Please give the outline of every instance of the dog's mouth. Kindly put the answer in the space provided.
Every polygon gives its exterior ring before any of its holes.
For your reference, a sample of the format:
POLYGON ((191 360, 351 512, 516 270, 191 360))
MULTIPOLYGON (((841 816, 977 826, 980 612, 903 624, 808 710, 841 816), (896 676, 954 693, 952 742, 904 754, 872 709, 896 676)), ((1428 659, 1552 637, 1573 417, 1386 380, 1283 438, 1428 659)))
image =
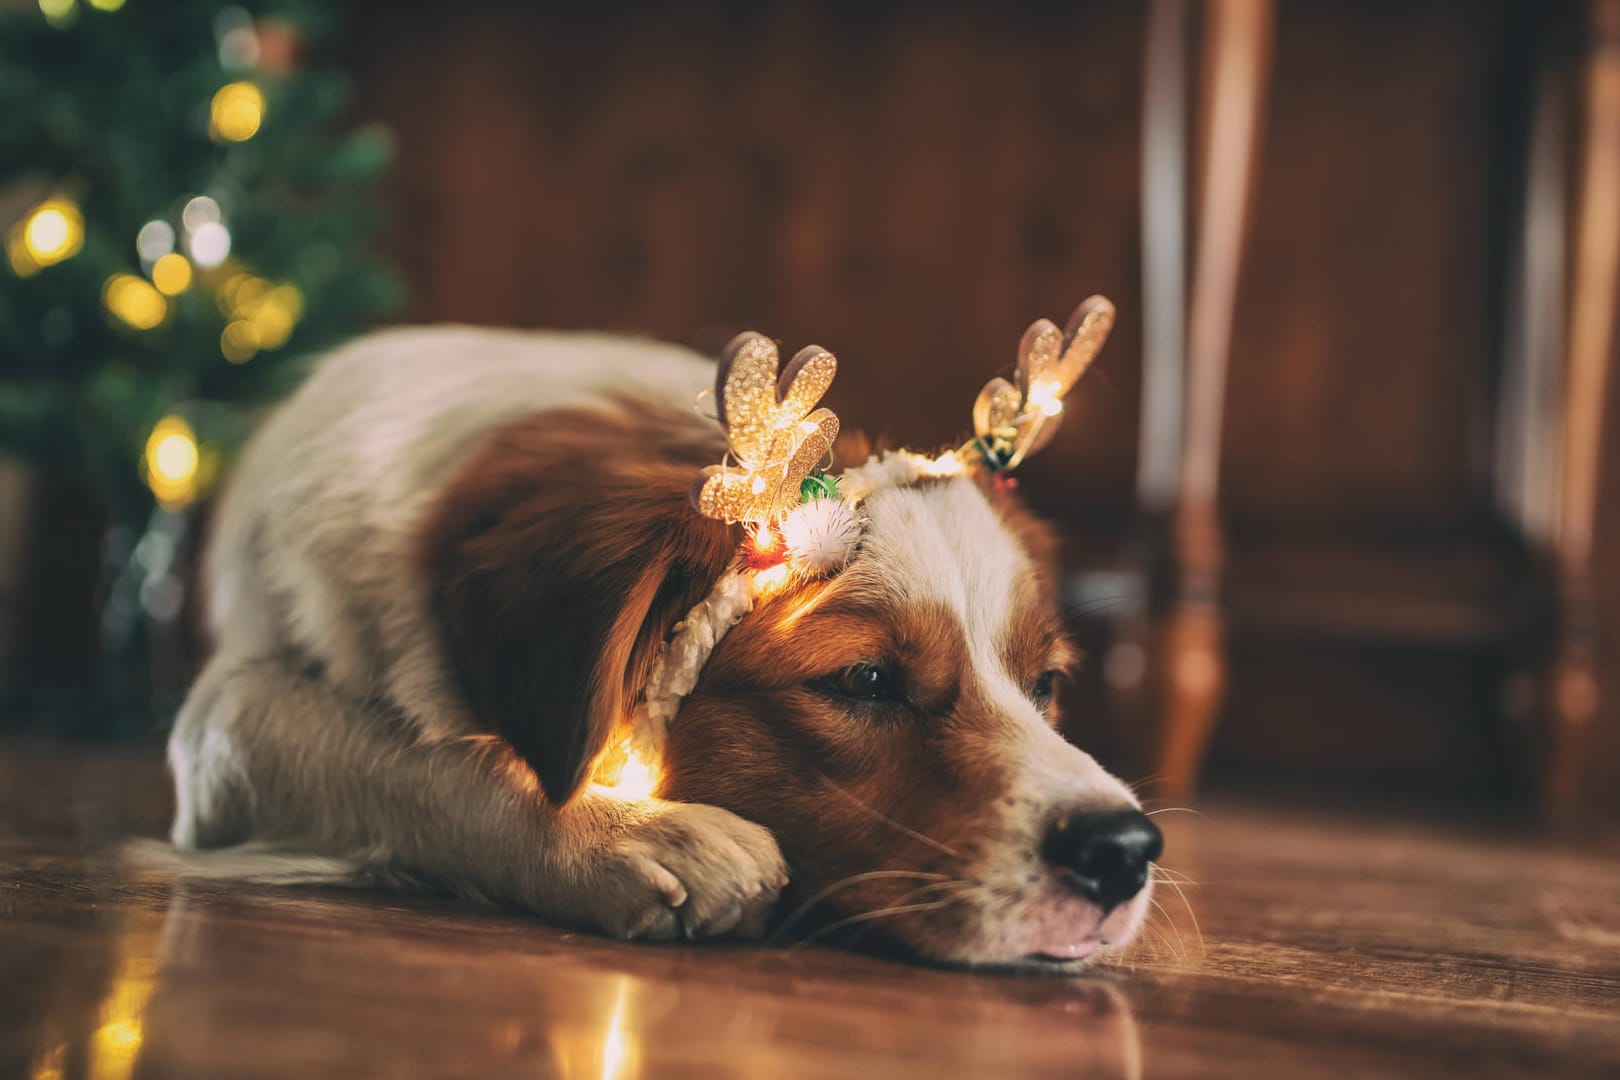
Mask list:
POLYGON ((1105 944, 1101 936, 1093 936, 1079 941, 1063 944, 1050 945, 1038 951, 1027 954, 1024 959, 1030 962, 1061 964, 1078 964, 1088 959, 1105 944))
POLYGON ((1105 909, 1076 897, 1050 893, 1010 906, 993 903, 981 908, 975 904, 947 905, 956 916, 940 922, 930 917, 940 912, 910 913, 897 920, 871 918, 890 909, 881 906, 844 915, 827 909, 814 920, 794 928, 796 938, 927 964, 983 970, 1057 974, 1082 970, 1102 955, 1127 947, 1139 933, 1149 901, 1147 889, 1140 894, 1105 909))

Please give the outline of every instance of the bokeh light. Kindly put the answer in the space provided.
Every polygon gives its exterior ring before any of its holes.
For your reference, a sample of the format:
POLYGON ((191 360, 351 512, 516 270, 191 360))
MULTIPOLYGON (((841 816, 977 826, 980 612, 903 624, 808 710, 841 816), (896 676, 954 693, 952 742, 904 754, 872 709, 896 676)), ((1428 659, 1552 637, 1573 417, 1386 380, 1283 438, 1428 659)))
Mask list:
POLYGON ((290 283, 276 284, 250 273, 242 272, 230 276, 220 288, 218 298, 220 309, 230 320, 221 337, 221 353, 233 363, 244 363, 262 350, 276 350, 286 344, 304 311, 304 297, 300 290, 290 283))
POLYGON ((61 28, 68 26, 76 19, 78 12, 76 0, 39 0, 39 9, 49 23, 54 27, 61 28))
POLYGON ((151 268, 151 280, 159 291, 168 296, 175 296, 183 292, 190 286, 193 277, 190 262, 182 255, 172 252, 158 258, 151 268))
POLYGON ((259 129, 263 118, 265 102, 262 93, 253 82, 239 81, 224 85, 212 98, 210 113, 210 132, 217 140, 238 142, 250 139, 259 129))
POLYGON ((87 0, 90 6, 102 12, 115 12, 121 9, 125 5, 125 0, 87 0))
POLYGON ((205 224, 221 222, 222 218, 221 208, 216 200, 206 195, 198 195, 187 201, 181 215, 182 224, 187 231, 194 231, 205 224))
POLYGON ((198 266, 205 268, 212 268, 222 263, 229 254, 231 247, 231 235, 224 225, 218 222, 206 222, 191 232, 188 243, 191 256, 198 266))
POLYGON ((152 329, 161 324, 168 314, 168 301, 158 289, 142 278, 132 274, 120 273, 109 278, 103 288, 103 302, 110 313, 130 327, 140 330, 152 329))
POLYGON ((72 201, 62 197, 55 197, 38 204, 25 214, 7 237, 8 255, 14 270, 21 276, 28 276, 43 268, 68 259, 80 251, 84 240, 84 221, 81 211, 72 201))
POLYGON ((177 509, 191 503, 197 494, 200 456, 195 435, 189 424, 180 416, 170 415, 156 425, 147 440, 144 457, 145 472, 148 485, 161 504, 170 509, 177 509))
POLYGON ((143 262, 152 263, 174 250, 175 236, 173 228, 165 221, 154 219, 142 226, 136 236, 136 249, 143 262))
POLYGON ((242 364, 252 359, 260 349, 260 336, 253 323, 245 319, 236 319, 227 324, 221 334, 220 343, 221 352, 225 359, 234 364, 242 364))

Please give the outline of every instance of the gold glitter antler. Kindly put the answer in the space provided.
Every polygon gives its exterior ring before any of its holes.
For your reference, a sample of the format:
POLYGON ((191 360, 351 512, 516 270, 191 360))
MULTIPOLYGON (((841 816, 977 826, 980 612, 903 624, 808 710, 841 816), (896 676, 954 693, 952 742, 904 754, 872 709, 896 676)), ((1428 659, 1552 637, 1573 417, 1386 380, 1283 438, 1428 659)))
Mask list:
POLYGON ((988 382, 980 393, 973 409, 976 443, 985 461, 996 471, 1010 470, 1047 444, 1055 434, 1063 409, 1063 398, 1088 369, 1105 342, 1114 324, 1115 306, 1103 296, 1092 296, 1080 303, 1061 332, 1050 320, 1039 319, 1026 330, 1020 344, 1014 383, 999 377, 988 382))
POLYGON ((799 505, 801 484, 829 452, 840 428, 837 417, 828 409, 816 407, 837 373, 835 356, 814 345, 801 350, 778 376, 779 356, 776 344, 762 335, 748 331, 734 339, 723 352, 716 378, 716 396, 734 464, 721 464, 705 469, 694 488, 694 501, 701 514, 728 522, 761 522, 772 520, 799 505))

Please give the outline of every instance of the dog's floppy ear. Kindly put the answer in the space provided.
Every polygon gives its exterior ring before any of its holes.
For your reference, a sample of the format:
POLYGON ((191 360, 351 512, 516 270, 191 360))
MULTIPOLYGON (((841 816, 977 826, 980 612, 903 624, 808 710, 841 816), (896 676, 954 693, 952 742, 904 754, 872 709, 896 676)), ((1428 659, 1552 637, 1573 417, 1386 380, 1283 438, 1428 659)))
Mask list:
POLYGON ((549 800, 560 805, 576 794, 617 723, 644 686, 652 646, 713 586, 736 550, 736 530, 694 513, 689 494, 696 471, 724 451, 719 432, 694 423, 693 416, 643 402, 621 402, 614 410, 570 409, 525 419, 495 434, 458 474, 430 514, 424 536, 424 561, 447 651, 478 720, 503 736, 534 770, 549 800))

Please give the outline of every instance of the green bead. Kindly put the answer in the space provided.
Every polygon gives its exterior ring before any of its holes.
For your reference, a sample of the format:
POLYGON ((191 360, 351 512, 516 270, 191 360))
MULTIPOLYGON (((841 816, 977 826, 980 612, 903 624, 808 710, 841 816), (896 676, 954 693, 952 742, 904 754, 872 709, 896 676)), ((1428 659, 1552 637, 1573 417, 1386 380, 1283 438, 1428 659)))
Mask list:
POLYGON ((840 494, 836 478, 830 476, 824 473, 816 473, 805 477, 801 484, 801 503, 806 503, 822 498, 837 498, 840 494))

